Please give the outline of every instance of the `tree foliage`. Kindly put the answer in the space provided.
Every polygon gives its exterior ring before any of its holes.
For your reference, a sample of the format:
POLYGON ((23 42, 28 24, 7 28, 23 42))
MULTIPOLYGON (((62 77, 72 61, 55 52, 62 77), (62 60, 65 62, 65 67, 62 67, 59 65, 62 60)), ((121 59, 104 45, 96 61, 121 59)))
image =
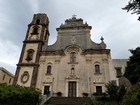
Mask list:
POLYGON ((38 104, 40 100, 39 99, 40 91, 38 90, 26 87, 17 86, 4 84, 0 84, 0 105, 37 105, 37 102, 38 104))
POLYGON ((138 83, 137 85, 133 85, 132 89, 127 93, 129 94, 126 94, 123 98, 123 103, 122 101, 123 105, 140 105, 140 86, 138 83))
POLYGON ((125 87, 121 85, 122 86, 118 86, 114 84, 111 82, 107 83, 106 86, 107 90, 106 91, 109 96, 111 100, 117 101, 119 103, 122 99, 124 95, 126 92, 126 91, 125 87))
MULTIPOLYGON (((130 0, 127 5, 123 8, 121 8, 128 11, 126 12, 132 11, 132 14, 138 14, 139 16, 140 12, 140 0, 130 0)), ((140 20, 140 17, 137 19, 140 20)))
POLYGON ((124 76, 129 79, 132 84, 136 84, 136 83, 140 82, 140 47, 138 47, 134 50, 130 50, 130 51, 132 54, 133 55, 129 57, 129 62, 128 60, 127 66, 125 71, 124 76))

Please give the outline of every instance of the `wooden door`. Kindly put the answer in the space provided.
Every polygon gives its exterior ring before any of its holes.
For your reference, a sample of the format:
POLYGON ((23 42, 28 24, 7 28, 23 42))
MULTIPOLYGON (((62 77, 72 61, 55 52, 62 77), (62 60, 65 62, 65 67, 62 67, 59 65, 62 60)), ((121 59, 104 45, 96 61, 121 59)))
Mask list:
POLYGON ((72 81, 73 82, 69 82, 68 91, 68 96, 71 97, 76 97, 76 82, 72 81))

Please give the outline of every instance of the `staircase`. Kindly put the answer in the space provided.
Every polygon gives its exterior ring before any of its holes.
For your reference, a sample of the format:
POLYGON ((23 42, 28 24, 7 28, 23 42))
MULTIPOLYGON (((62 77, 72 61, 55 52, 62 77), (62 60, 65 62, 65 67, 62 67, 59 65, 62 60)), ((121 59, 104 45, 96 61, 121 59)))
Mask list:
POLYGON ((43 104, 45 105, 86 105, 86 103, 88 103, 90 99, 89 97, 52 97, 43 104))

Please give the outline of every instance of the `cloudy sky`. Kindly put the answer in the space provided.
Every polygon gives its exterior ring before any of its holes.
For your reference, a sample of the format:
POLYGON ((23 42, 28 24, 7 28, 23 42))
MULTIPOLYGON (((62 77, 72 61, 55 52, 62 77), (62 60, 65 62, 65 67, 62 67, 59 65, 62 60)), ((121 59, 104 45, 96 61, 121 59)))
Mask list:
POLYGON ((50 29, 50 35, 49 44, 53 44, 56 40, 57 32, 56 33, 56 28, 60 26, 61 23, 64 23, 65 20, 71 18, 73 14, 77 15, 77 18, 83 18, 84 21, 87 21, 88 24, 92 26, 91 37, 91 39, 95 42, 99 43, 100 41, 100 37, 103 36, 108 49, 111 49, 111 55, 113 59, 122 59, 126 58, 126 59, 131 55, 129 51, 127 50, 132 49, 133 49, 139 46, 140 32, 140 23, 137 19, 138 15, 132 15, 121 9, 123 7, 127 4, 129 0, 0 0, 0 67, 4 67, 5 68, 14 74, 16 70, 16 65, 18 62, 23 43, 21 42, 24 40, 27 29, 28 24, 32 21, 33 14, 40 13, 45 13, 48 15, 50 22, 49 31, 50 29))

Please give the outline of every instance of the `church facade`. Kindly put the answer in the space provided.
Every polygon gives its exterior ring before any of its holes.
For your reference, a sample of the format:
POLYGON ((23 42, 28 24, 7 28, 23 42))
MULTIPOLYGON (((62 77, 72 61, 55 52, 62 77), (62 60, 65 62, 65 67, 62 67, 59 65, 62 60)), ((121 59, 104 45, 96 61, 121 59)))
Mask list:
POLYGON ((94 93, 100 94, 106 91, 105 84, 111 81, 118 85, 118 78, 122 76, 127 60, 123 59, 111 59, 111 50, 106 48, 106 44, 104 43, 104 39, 102 36, 100 43, 96 43, 90 39, 91 35, 90 32, 93 27, 90 26, 80 18, 76 18, 74 15, 72 18, 65 20, 64 24, 61 24, 57 29, 57 40, 53 45, 48 45, 49 35, 49 29, 48 31, 49 24, 49 20, 46 14, 39 13, 34 15, 32 22, 28 26, 27 34, 23 42, 23 46, 20 58, 17 67, 16 74, 14 80, 14 84, 18 84, 18 85, 36 88, 40 89, 42 92, 42 94, 46 94, 50 92, 53 95, 60 93, 65 97, 82 97, 85 93, 90 95, 94 93))

